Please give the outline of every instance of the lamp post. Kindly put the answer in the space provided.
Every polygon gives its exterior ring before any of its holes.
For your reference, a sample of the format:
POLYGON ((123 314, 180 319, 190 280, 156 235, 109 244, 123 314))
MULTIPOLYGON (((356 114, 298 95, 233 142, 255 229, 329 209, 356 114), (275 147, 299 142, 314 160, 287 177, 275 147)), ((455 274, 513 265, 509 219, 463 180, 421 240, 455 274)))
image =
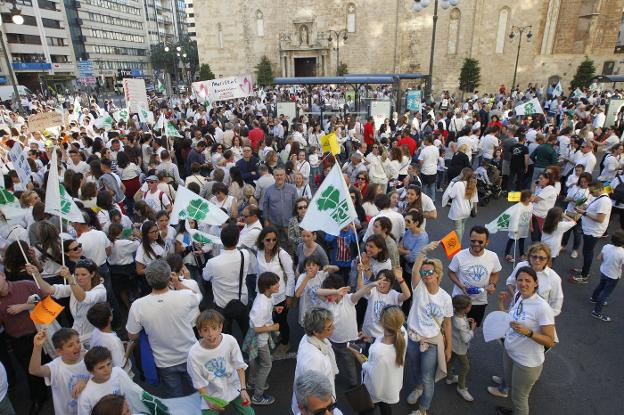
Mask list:
MULTIPOLYGON (((433 22, 432 31, 432 36, 430 52, 430 57, 428 77, 428 81, 425 87, 426 102, 432 102, 432 92, 433 72, 435 45, 438 16, 438 8, 440 7, 445 10, 450 7, 454 7, 459 4, 459 0, 434 0, 433 22)), ((416 13, 420 12, 426 8, 431 4, 431 0, 415 0, 412 9, 416 13)))
POLYGON ((516 35, 519 35, 516 60, 515 64, 513 80, 511 87, 511 91, 515 90, 516 83, 517 73, 522 42, 523 34, 528 31, 526 34, 527 42, 533 37, 532 31, 532 25, 527 25, 529 26, 524 26, 520 27, 516 26, 512 26, 509 36, 510 41, 513 41, 516 35))
MULTIPOLYGON (((21 99, 17 85, 17 81, 15 73, 13 69, 11 61, 9 57, 7 42, 5 41, 4 32, 0 30, 0 35, 3 53, 4 58, 6 63, 10 81, 13 88, 15 98, 17 102, 18 107, 18 111, 20 114, 24 114, 24 110, 21 103, 21 99)), ((13 6, 10 11, 11 18, 13 23, 17 25, 21 25, 24 23, 24 19, 21 14, 21 10, 18 9, 15 3, 13 3, 13 6)), ((2 23, 0 19, 0 28, 2 23)))
POLYGON ((336 40, 336 50, 337 54, 336 60, 337 58, 336 67, 336 76, 339 76, 340 56, 340 51, 339 53, 340 47, 339 45, 341 36, 344 42, 348 39, 347 30, 346 28, 338 31, 332 30, 333 29, 328 30, 329 34, 327 41, 331 43, 333 40, 332 35, 334 35, 336 40))

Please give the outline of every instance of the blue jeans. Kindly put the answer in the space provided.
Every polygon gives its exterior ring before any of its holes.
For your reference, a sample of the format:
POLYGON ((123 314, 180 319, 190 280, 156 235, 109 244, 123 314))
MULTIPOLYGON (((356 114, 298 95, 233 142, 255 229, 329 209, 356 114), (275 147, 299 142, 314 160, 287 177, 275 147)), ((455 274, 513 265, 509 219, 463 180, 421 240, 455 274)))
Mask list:
POLYGON ((588 279, 591 266, 593 261, 594 255, 594 248, 601 237, 596 237, 589 235, 583 234, 583 245, 582 249, 583 261, 583 268, 582 266, 581 276, 588 279))
POLYGON ((426 351, 421 352, 420 348, 420 344, 409 339, 406 356, 409 367, 408 381, 416 385, 417 388, 423 388, 423 393, 419 401, 419 408, 425 410, 429 409, 434 393, 434 379, 437 368, 437 346, 431 344, 426 351))
POLYGON ((196 392, 195 388, 193 386, 192 381, 187 371, 187 365, 186 362, 174 366, 163 368, 158 366, 157 370, 163 390, 162 398, 168 399, 169 398, 176 398, 190 395, 196 392))
POLYGON ((619 280, 610 278, 603 274, 601 274, 601 278, 599 284, 594 291, 591 298, 596 301, 594 308, 594 312, 601 315, 603 305, 606 299, 610 296, 613 291, 619 280))
POLYGON ((420 177, 423 185, 422 191, 434 201, 436 196, 436 184, 437 174, 429 175, 425 175, 421 173, 420 177))
POLYGON ((111 307, 113 312, 113 327, 119 327, 122 323, 123 315, 118 301, 112 286, 111 275, 110 268, 107 261, 98 267, 98 271, 104 282, 104 286, 106 290, 107 300, 111 307))

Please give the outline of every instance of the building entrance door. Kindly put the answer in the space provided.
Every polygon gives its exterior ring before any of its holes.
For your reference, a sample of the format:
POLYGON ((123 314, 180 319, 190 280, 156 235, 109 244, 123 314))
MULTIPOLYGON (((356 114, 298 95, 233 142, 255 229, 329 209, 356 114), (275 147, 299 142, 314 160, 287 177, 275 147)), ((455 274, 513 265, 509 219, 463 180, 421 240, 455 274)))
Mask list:
POLYGON ((316 66, 317 60, 313 57, 311 58, 294 58, 294 62, 295 76, 298 77, 312 77, 316 76, 316 66))

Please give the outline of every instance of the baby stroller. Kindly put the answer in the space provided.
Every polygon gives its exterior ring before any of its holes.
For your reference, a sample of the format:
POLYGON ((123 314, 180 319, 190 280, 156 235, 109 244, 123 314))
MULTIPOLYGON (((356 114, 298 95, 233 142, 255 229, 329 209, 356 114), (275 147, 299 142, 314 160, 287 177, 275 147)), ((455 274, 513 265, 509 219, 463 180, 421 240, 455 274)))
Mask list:
POLYGON ((501 181, 502 183, 502 177, 498 168, 484 160, 482 165, 476 169, 475 173, 477 180, 477 188, 479 203, 480 206, 486 206, 492 198, 497 199, 499 198, 502 192, 501 181))

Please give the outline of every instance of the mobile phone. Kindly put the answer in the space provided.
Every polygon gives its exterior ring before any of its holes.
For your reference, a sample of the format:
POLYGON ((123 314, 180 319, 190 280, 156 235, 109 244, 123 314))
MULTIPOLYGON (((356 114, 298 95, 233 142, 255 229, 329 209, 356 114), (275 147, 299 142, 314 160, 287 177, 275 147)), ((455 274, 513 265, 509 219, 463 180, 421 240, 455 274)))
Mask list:
POLYGON ((362 344, 358 342, 347 342, 347 347, 352 349, 356 351, 361 354, 363 354, 364 348, 362 344))

